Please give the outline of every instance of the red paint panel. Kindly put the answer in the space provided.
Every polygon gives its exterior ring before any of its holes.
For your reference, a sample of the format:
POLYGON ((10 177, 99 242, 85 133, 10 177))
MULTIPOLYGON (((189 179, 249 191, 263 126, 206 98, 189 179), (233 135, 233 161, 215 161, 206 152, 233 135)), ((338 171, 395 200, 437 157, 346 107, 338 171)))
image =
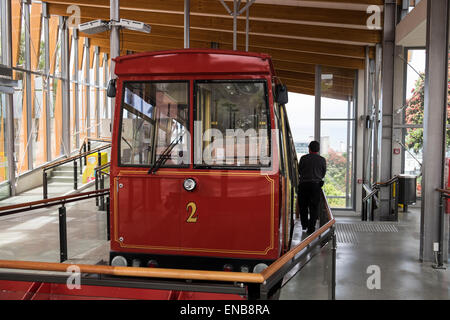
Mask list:
POLYGON ((120 177, 116 183, 116 189, 118 193, 118 210, 116 218, 114 222, 118 224, 117 233, 114 238, 116 246, 119 238, 123 238, 122 244, 126 246, 137 247, 146 246, 163 247, 178 247, 180 241, 179 218, 181 210, 179 204, 183 180, 176 177, 163 177, 145 174, 143 175, 128 177, 120 177))
POLYGON ((186 208, 188 203, 195 203, 197 210, 195 214, 197 221, 193 223, 187 222, 188 217, 192 214, 191 210, 184 210, 184 215, 181 221, 181 243, 187 253, 198 252, 220 256, 228 256, 233 253, 236 257, 243 255, 250 257, 263 257, 276 246, 274 239, 275 226, 274 215, 274 204, 270 202, 274 194, 274 185, 273 180, 269 181, 265 176, 257 174, 251 176, 229 175, 188 175, 197 181, 197 188, 192 192, 185 191, 182 196, 182 205, 186 208))

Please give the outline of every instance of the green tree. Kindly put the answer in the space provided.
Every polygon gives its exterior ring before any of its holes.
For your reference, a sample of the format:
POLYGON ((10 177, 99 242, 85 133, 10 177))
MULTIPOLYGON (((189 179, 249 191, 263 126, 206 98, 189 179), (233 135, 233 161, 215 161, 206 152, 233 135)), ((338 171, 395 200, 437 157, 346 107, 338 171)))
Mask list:
MULTIPOLYGON (((406 116, 405 120, 406 124, 423 124, 424 110, 424 84, 425 74, 421 72, 419 79, 415 82, 415 87, 412 91, 412 96, 407 102, 406 112, 406 116)), ((406 146, 411 149, 416 153, 417 153, 422 149, 423 145, 423 128, 413 128, 408 130, 408 133, 406 137, 406 146)), ((446 135, 447 136, 446 143, 447 147, 450 146, 450 130, 447 130, 446 135)), ((448 101, 450 101, 450 81, 447 88, 448 101)), ((450 108, 449 102, 447 105, 447 119, 449 114, 450 108)), ((450 71, 450 64, 449 69, 450 71)))

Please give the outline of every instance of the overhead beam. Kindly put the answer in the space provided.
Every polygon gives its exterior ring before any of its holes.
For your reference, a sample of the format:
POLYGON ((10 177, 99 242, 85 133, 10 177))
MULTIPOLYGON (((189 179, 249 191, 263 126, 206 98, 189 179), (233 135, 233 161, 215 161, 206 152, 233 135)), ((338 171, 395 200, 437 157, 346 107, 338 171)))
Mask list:
MULTIPOLYGON (((312 83, 313 86, 315 82, 315 76, 314 74, 302 73, 281 70, 277 70, 277 76, 281 78, 296 80, 299 80, 311 83, 312 83)), ((350 79, 343 78, 337 77, 333 75, 332 82, 333 86, 336 86, 349 88, 353 89, 354 85, 354 80, 350 79)))
MULTIPOLYGON (((357 69, 364 69, 364 61, 365 60, 319 54, 315 54, 292 51, 256 47, 250 46, 249 51, 264 53, 269 54, 273 59, 286 61, 299 62, 310 64, 318 64, 342 68, 357 69)), ((125 37, 121 43, 121 47, 128 50, 139 52, 159 50, 164 50, 179 49, 183 48, 183 44, 176 43, 172 44, 168 43, 163 45, 161 43, 157 44, 127 41, 125 37)), ((101 39, 94 37, 89 37, 98 47, 109 47, 109 40, 101 39)), ((225 45, 221 49, 231 50, 233 46, 225 45)), ((243 51, 245 48, 238 46, 238 50, 243 51)), ((203 46, 203 48, 208 48, 207 46, 203 46)))
MULTIPOLYGON (((365 26, 370 14, 365 11, 348 9, 350 10, 341 9, 321 8, 304 6, 278 5, 276 10, 273 10, 275 5, 255 2, 251 8, 251 19, 264 19, 271 20, 275 19, 282 20, 291 20, 329 24, 343 24, 353 26, 365 26)), ((121 9, 145 11, 168 11, 181 14, 184 10, 183 3, 178 0, 152 1, 144 0, 121 0, 121 9)), ((230 17, 218 1, 204 0, 190 0, 190 9, 191 15, 220 15, 230 17)), ((65 4, 73 4, 85 6, 100 7, 109 7, 109 0, 92 1, 86 0, 49 0, 48 3, 65 4)), ((232 2, 228 1, 230 7, 232 7, 232 2)), ((243 20, 243 17, 238 18, 243 20)))
MULTIPOLYGON (((343 41, 354 43, 371 44, 379 43, 381 40, 381 35, 380 31, 375 30, 344 28, 307 24, 251 20, 251 34, 296 37, 312 39, 322 39, 334 42, 343 41)), ((121 17, 128 19, 138 20, 153 25, 176 26, 182 28, 184 27, 184 19, 183 15, 164 12, 156 12, 121 9, 121 17)), ((192 15, 190 23, 192 29, 198 28, 202 29, 225 30, 232 30, 233 26, 233 20, 215 16, 204 16, 192 15)), ((109 19, 109 9, 100 7, 95 7, 81 6, 81 17, 93 19, 109 19)), ((51 3, 48 8, 51 14, 63 15, 67 16, 67 5, 51 3)), ((238 20, 238 30, 245 30, 245 20, 238 20)))
MULTIPOLYGON (((284 61, 273 59, 272 61, 276 70, 281 70, 289 71, 312 74, 315 74, 315 66, 310 64, 300 63, 298 62, 284 61)), ((355 70, 349 69, 340 68, 324 66, 322 69, 323 73, 332 74, 341 78, 355 79, 356 75, 355 74, 355 70)))
MULTIPOLYGON (((354 58, 365 59, 365 47, 361 46, 341 44, 335 44, 324 42, 263 36, 257 35, 251 37, 251 45, 255 47, 290 50, 303 52, 325 54, 354 58)), ((157 26, 153 26, 151 34, 145 34, 133 31, 123 30, 122 32, 123 38, 128 41, 145 43, 149 42, 166 43, 172 39, 178 39, 179 41, 184 40, 183 30, 177 27, 157 26)), ((211 42, 222 44, 233 44, 233 36, 231 32, 226 32, 220 31, 195 29, 190 32, 190 39, 193 41, 192 46, 195 47, 195 41, 201 41, 208 44, 209 48, 211 42)), ((81 36, 87 36, 106 39, 108 34, 102 33, 91 35, 80 33, 81 36)), ((238 45, 245 46, 245 39, 241 36, 238 40, 238 45)))

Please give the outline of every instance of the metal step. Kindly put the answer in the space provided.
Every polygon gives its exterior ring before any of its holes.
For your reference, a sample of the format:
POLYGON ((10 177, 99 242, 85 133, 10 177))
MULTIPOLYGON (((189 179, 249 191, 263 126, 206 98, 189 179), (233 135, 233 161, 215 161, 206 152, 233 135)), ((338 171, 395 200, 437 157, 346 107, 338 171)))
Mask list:
MULTIPOLYGON (((73 176, 53 176, 49 179, 49 183, 59 182, 72 183, 73 183, 73 176)), ((82 180, 78 179, 78 183, 80 183, 80 181, 82 180)))

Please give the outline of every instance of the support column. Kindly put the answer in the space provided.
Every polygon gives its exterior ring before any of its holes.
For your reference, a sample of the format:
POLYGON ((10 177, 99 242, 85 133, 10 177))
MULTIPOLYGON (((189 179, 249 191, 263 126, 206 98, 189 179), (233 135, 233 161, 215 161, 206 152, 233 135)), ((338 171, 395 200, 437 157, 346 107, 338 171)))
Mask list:
POLYGON ((80 133, 79 121, 80 117, 79 112, 80 112, 79 103, 79 54, 83 55, 83 52, 79 52, 79 40, 78 29, 74 28, 73 31, 73 39, 72 48, 74 51, 74 61, 73 59, 74 67, 73 65, 74 71, 73 75, 74 79, 74 93, 73 91, 74 96, 73 100, 74 106, 73 111, 74 109, 74 129, 75 135, 74 137, 75 141, 75 145, 77 149, 80 147, 80 136, 79 131, 80 133))
POLYGON ((90 43, 89 38, 86 37, 85 40, 84 50, 86 54, 85 55, 85 84, 86 82, 85 89, 85 95, 86 117, 85 121, 86 125, 86 133, 87 137, 90 137, 91 129, 90 101, 90 92, 91 88, 90 83, 90 43))
MULTIPOLYGON (((443 229, 442 213, 439 207, 440 196, 435 188, 443 188, 444 181, 443 177, 445 152, 447 104, 448 40, 448 0, 434 0, 427 2, 427 11, 426 70, 424 100, 423 159, 423 166, 421 220, 420 255, 420 261, 434 261, 433 245, 440 243, 441 236, 445 239, 449 228, 443 229)), ((444 241, 439 246, 443 253, 443 261, 447 261, 448 253, 448 243, 444 241)))
POLYGON ((403 130, 402 128, 404 116, 405 94, 405 80, 406 82, 405 64, 403 58, 405 51, 402 47, 396 47, 396 55, 394 65, 394 89, 393 104, 394 108, 393 119, 393 123, 394 127, 393 132, 393 148, 401 150, 400 154, 392 154, 392 175, 397 175, 402 173, 403 156, 405 151, 399 142, 402 142, 403 130))
MULTIPOLYGON (((45 93, 43 97, 45 106, 46 128, 46 147, 47 161, 51 161, 52 156, 51 147, 52 138, 51 133, 51 118, 50 111, 51 107, 50 90, 50 78, 46 77, 45 82, 45 93)), ((44 42, 44 73, 48 76, 50 71, 50 50, 49 43, 50 45, 49 32, 49 22, 50 16, 48 12, 48 4, 45 2, 43 2, 42 7, 43 22, 44 42)))
POLYGON ((60 17, 61 35, 61 63, 62 85, 62 131, 61 135, 62 139, 62 150, 65 155, 69 155, 71 150, 70 139, 71 134, 70 125, 70 71, 69 73, 70 65, 69 35, 68 32, 67 21, 67 17, 60 17))
POLYGON ((315 109, 314 130, 314 140, 321 142, 320 140, 321 130, 321 120, 320 122, 321 114, 321 71, 322 69, 320 65, 316 65, 315 70, 315 109))
POLYGON ((240 2, 239 0, 239 5, 237 0, 234 0, 233 6, 234 4, 233 17, 233 50, 237 50, 237 21, 238 11, 240 2))
MULTIPOLYGON (((377 148, 379 153, 377 157, 379 161, 375 167, 374 173, 379 181, 388 181, 392 176, 392 160, 393 110, 394 78, 395 42, 395 30, 397 19, 397 1, 393 0, 385 1, 384 10, 384 22, 382 52, 382 63, 381 70, 382 80, 381 87, 382 91, 381 102, 381 135, 376 135, 380 139, 374 147, 377 148)), ((380 208, 375 213, 375 220, 395 220, 398 218, 392 212, 394 208, 391 199, 391 187, 381 188, 380 197, 380 208)), ((378 81, 378 67, 376 76, 378 81)), ((378 98, 378 89, 376 96, 378 98)))
MULTIPOLYGON (((5 105, 6 113, 6 128, 7 150, 8 172, 8 179, 10 183, 10 195, 14 197, 16 193, 15 190, 16 166, 14 154, 15 154, 14 127, 13 94, 8 94, 5 99, 6 107, 5 105)), ((4 1, 1 12, 2 18, 1 22, 2 34, 2 63, 12 69, 12 35, 11 12, 11 0, 7 1, 4 1)))
POLYGON ((184 0, 184 48, 190 48, 190 0, 184 0))
MULTIPOLYGON (((114 22, 119 22, 120 18, 120 0, 110 0, 110 19, 113 23, 112 23, 110 34, 110 60, 111 58, 110 67, 110 79, 116 79, 115 72, 115 62, 112 60, 120 55, 120 38, 119 27, 115 25, 114 22)), ((112 98, 111 103, 112 115, 114 115, 115 103, 115 98, 112 98)), ((113 127, 114 119, 113 121, 114 116, 112 116, 111 127, 111 133, 113 127)))
POLYGON ((96 137, 100 137, 101 126, 100 113, 100 101, 99 82, 99 78, 100 76, 99 71, 99 67, 100 51, 98 46, 96 46, 95 49, 94 59, 95 61, 94 67, 95 83, 95 117, 96 137))
MULTIPOLYGON (((31 72, 24 72, 25 80, 25 89, 23 93, 24 97, 22 98, 26 99, 26 119, 21 120, 26 122, 26 134, 24 134, 24 142, 23 140, 25 151, 23 152, 27 153, 28 166, 27 169, 31 171, 33 167, 33 163, 32 122, 32 98, 33 93, 31 89, 32 85, 31 80, 32 82, 31 72)), ((32 70, 31 63, 31 54, 30 31, 30 0, 23 0, 23 11, 25 23, 25 70, 32 70)))

